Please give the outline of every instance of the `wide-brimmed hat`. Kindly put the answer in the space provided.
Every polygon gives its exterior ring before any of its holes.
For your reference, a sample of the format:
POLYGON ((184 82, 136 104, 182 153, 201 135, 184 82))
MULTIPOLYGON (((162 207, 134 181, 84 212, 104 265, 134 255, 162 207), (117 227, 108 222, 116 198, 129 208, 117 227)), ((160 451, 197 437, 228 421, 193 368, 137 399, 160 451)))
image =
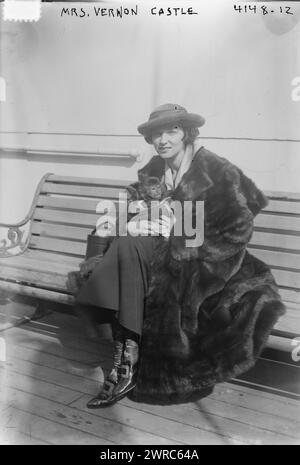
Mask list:
POLYGON ((190 113, 183 107, 177 104, 165 104, 156 108, 150 115, 148 121, 138 126, 138 132, 143 135, 146 136, 150 134, 155 130, 159 128, 175 124, 178 124, 185 128, 199 127, 205 124, 205 119, 201 115, 190 113))

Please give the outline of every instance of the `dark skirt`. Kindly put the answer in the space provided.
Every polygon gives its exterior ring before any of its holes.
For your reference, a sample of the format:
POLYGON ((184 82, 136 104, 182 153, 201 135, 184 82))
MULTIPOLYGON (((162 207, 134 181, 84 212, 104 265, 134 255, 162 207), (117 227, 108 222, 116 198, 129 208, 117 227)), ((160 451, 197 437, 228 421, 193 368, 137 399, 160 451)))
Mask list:
POLYGON ((149 272, 155 246, 157 242, 160 238, 151 236, 128 236, 115 238, 101 261, 96 267, 87 281, 81 289, 77 297, 77 304, 81 305, 97 307, 99 312, 107 313, 107 310, 114 311, 116 317, 120 324, 126 328, 140 335, 142 331, 145 300, 148 288, 150 277, 149 272))

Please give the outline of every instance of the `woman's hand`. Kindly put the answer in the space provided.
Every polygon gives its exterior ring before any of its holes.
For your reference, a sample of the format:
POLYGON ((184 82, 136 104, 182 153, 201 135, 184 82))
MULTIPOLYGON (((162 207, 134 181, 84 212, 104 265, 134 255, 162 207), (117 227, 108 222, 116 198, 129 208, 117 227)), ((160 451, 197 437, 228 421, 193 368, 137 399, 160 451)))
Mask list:
POLYGON ((100 237, 104 237, 115 236, 116 234, 116 218, 112 216, 106 215, 102 215, 104 216, 99 217, 96 224, 96 231, 95 235, 99 236, 100 237))
POLYGON ((135 221, 130 221, 127 225, 127 229, 128 233, 132 236, 157 236, 161 235, 168 238, 170 236, 170 232, 172 228, 175 220, 163 215, 158 221, 153 222, 145 220, 135 221))
POLYGON ((149 221, 145 220, 141 220, 139 221, 130 221, 127 225, 127 230, 130 235, 134 237, 139 236, 157 236, 159 235, 158 226, 156 223, 149 221))
POLYGON ((79 264, 79 267, 80 271, 79 272, 81 277, 83 278, 87 278, 88 276, 94 269, 101 260, 102 260, 103 254, 99 254, 99 255, 94 256, 84 260, 84 261, 79 264))
POLYGON ((171 230, 175 222, 176 221, 174 216, 171 217, 169 216, 162 215, 160 219, 159 220, 160 234, 166 238, 169 238, 171 230))

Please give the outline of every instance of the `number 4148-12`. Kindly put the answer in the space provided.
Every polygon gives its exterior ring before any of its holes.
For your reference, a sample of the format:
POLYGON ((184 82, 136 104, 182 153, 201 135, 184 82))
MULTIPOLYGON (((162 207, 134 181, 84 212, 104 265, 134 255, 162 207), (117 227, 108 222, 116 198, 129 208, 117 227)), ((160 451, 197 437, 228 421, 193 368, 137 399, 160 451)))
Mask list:
POLYGON ((261 13, 264 15, 268 14, 277 13, 293 15, 293 13, 291 7, 287 6, 278 6, 280 7, 274 6, 271 7, 264 5, 259 6, 255 5, 236 5, 235 3, 234 7, 234 11, 235 11, 239 13, 261 13))

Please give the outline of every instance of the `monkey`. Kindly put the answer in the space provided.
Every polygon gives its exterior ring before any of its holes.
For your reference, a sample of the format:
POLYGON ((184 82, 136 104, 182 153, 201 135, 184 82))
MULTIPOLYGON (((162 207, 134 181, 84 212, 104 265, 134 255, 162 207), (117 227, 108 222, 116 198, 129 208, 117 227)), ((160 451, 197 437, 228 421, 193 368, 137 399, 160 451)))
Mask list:
POLYGON ((149 207, 149 203, 153 200, 159 201, 163 199, 167 196, 168 191, 163 182, 158 179, 160 178, 153 176, 149 176, 151 177, 146 177, 138 182, 135 183, 130 186, 127 186, 127 192, 129 195, 129 201, 144 201, 149 207))
POLYGON ((160 181, 159 178, 152 176, 153 177, 148 177, 139 183, 137 188, 140 199, 144 200, 147 203, 153 200, 162 200, 166 194, 167 190, 163 182, 160 181))
POLYGON ((163 217, 172 221, 173 221, 174 216, 168 202, 171 200, 169 192, 162 181, 158 178, 153 176, 143 178, 132 186, 129 191, 131 195, 131 201, 133 201, 129 208, 129 222, 151 221, 156 222, 163 217))

